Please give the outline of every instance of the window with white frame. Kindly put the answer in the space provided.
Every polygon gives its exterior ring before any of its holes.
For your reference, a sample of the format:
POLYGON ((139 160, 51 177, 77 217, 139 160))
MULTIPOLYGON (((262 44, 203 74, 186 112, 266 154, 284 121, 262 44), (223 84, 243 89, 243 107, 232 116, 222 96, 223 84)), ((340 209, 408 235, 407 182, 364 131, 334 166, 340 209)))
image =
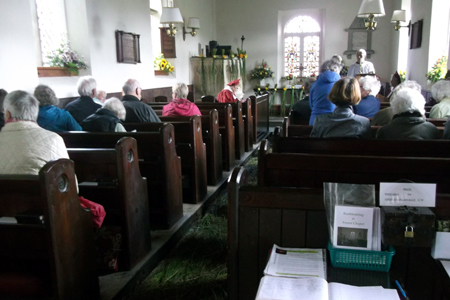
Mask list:
POLYGON ((291 74, 296 77, 300 76, 304 77, 308 77, 314 74, 318 74, 319 69, 320 47, 321 37, 320 35, 321 29, 317 21, 309 16, 301 15, 293 18, 285 25, 284 32, 284 75, 287 76, 291 74))
POLYGON ((153 0, 151 1, 150 1, 151 23, 151 31, 152 41, 153 55, 154 57, 158 56, 161 51, 161 38, 160 31, 159 27, 161 26, 160 21, 161 14, 162 10, 162 6, 161 1, 157 1, 153 0))
POLYGON ((48 62, 47 56, 50 52, 59 48, 61 42, 67 39, 67 28, 65 16, 65 11, 64 0, 35 0, 36 5, 37 23, 39 31, 39 35, 41 55, 43 66, 48 62))

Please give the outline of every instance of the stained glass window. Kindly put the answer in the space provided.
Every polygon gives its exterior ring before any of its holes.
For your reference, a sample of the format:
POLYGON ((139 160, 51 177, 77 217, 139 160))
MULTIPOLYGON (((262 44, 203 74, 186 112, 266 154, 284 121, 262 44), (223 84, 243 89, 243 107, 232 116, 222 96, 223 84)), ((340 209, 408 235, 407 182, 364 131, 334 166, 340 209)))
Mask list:
POLYGON ((298 76, 307 77, 313 74, 317 75, 319 68, 320 46, 320 26, 314 19, 308 16, 297 16, 286 24, 284 32, 284 56, 285 68, 284 75, 287 76, 291 73, 294 77, 298 76))

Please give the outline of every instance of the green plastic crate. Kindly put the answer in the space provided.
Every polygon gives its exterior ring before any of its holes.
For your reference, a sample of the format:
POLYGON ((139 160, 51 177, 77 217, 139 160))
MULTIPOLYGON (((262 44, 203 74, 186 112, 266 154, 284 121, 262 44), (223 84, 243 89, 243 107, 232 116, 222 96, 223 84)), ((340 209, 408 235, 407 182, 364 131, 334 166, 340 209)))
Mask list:
POLYGON ((328 244, 328 249, 330 253, 330 259, 333 267, 354 269, 374 271, 388 272, 390 268, 393 257, 395 253, 395 248, 389 245, 388 251, 377 251, 357 250, 337 248, 334 248, 330 242, 328 244))

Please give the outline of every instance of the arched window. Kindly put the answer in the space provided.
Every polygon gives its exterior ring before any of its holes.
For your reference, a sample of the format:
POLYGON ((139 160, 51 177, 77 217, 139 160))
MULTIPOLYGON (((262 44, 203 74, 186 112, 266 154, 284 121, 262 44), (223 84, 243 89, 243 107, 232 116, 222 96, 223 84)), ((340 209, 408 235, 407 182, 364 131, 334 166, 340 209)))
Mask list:
POLYGON ((293 18, 285 25, 284 32, 284 72, 285 76, 291 74, 295 76, 309 77, 312 74, 318 74, 319 68, 320 46, 320 27, 317 21, 308 16, 301 15, 293 18))

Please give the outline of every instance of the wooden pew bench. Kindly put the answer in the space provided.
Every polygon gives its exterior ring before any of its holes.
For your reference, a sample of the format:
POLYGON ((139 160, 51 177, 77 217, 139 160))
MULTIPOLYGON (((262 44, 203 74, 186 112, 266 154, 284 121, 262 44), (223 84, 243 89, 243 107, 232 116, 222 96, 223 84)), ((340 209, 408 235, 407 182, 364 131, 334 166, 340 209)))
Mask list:
POLYGON ((149 205, 151 229, 167 229, 171 227, 183 216, 183 209, 181 163, 180 159, 176 153, 175 147, 174 126, 169 124, 165 124, 161 127, 159 132, 137 132, 115 133, 73 132, 62 132, 58 133, 63 137, 67 148, 109 148, 114 147, 119 139, 126 136, 132 137, 137 140, 139 163, 139 167, 142 177, 146 177, 147 181, 147 187, 149 198, 149 205))
POLYGON ((273 144, 272 151, 275 153, 300 153, 323 154, 350 155, 388 156, 413 157, 445 157, 450 158, 450 142, 447 140, 385 140, 375 139, 363 140, 359 139, 319 138, 283 137, 276 134, 273 139, 273 144))
MULTIPOLYGON (((187 117, 183 120, 174 121, 170 122, 174 128, 176 151, 181 160, 181 164, 183 180, 183 203, 201 203, 207 192, 207 173, 206 148, 203 142, 202 131, 202 123, 200 115, 199 116, 187 117)), ((124 125, 127 131, 135 130, 138 132, 159 132, 159 130, 164 123, 125 123, 124 125)))
MULTIPOLYGON (((235 130, 233 125, 232 110, 231 105, 227 104, 223 104, 219 107, 215 108, 218 112, 219 128, 219 132, 222 138, 222 164, 223 170, 230 171, 234 167, 235 163, 235 130)), ((155 112, 158 116, 162 117, 162 106, 160 106, 150 103, 155 112)), ((200 112, 204 115, 209 115, 212 109, 199 107, 200 112)))
POLYGON ((79 194, 88 199, 100 204, 105 208, 106 216, 103 225, 120 226, 122 234, 122 240, 119 258, 119 270, 130 270, 144 258, 151 251, 151 242, 149 208, 146 179, 142 178, 139 168, 139 162, 136 139, 125 137, 119 140, 114 148, 77 148, 68 148, 69 158, 74 161, 76 173, 79 185, 79 194))
MULTIPOLYGON (((228 294, 230 299, 254 299, 273 243, 282 247, 305 248, 327 248, 327 243, 329 238, 322 189, 270 187, 246 187, 247 172, 243 167, 237 167, 233 172, 228 183, 228 294)), ((405 286, 410 300, 432 299, 441 294, 443 287, 435 284, 436 279, 440 276, 436 269, 434 260, 430 257, 430 248, 418 247, 397 247, 389 273, 329 268, 328 275, 334 281, 356 285, 361 282, 361 276, 371 281, 378 280, 388 284, 391 288, 395 287, 394 280, 401 280, 405 286)), ((438 195, 436 211, 443 209, 448 212, 450 201, 449 195, 438 195)))
POLYGON ((27 214, 31 220, 40 221, 39 216, 43 216, 43 224, 27 224, 23 223, 11 224, 0 223, 0 299, 9 299, 64 299, 99 299, 99 282, 97 274, 94 251, 94 236, 91 211, 81 208, 77 193, 73 162, 67 159, 62 159, 48 163, 40 170, 39 175, 0 175, 0 217, 15 217, 19 215, 27 214))

